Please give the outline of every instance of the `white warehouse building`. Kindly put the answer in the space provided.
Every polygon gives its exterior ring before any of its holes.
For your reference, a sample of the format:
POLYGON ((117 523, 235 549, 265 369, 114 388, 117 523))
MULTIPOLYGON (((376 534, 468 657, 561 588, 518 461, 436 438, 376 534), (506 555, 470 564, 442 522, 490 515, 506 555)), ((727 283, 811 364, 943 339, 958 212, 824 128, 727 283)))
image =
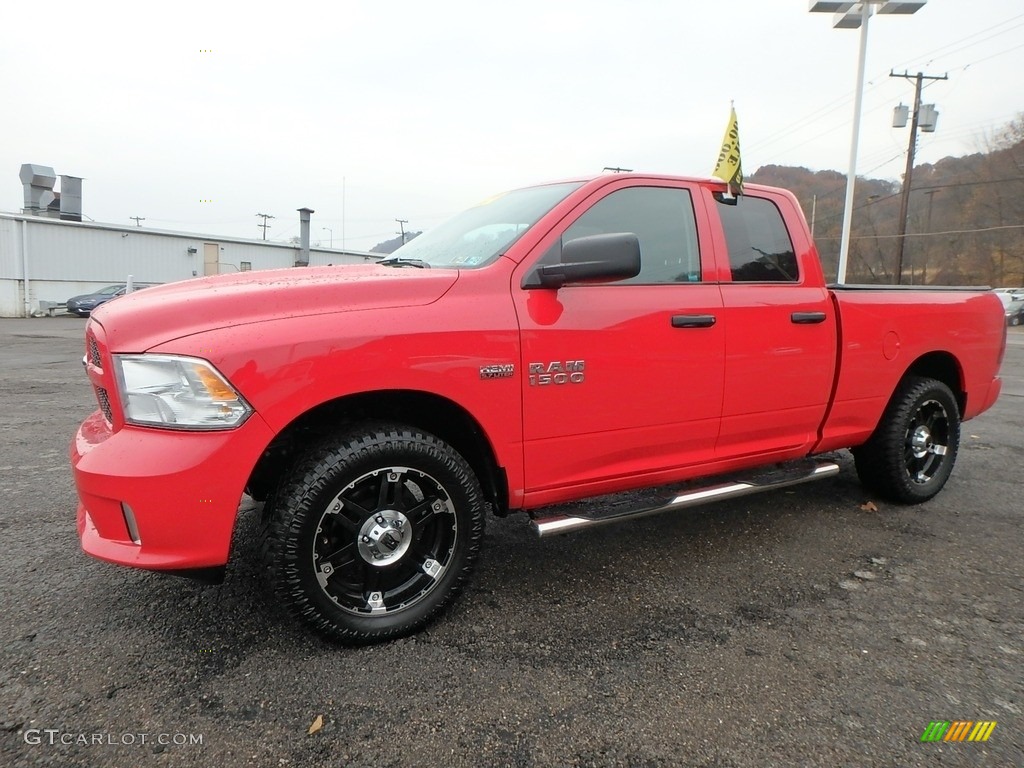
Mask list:
MULTIPOLYGON (((165 283, 221 273, 291 267, 306 260, 300 245, 66 220, 38 215, 0 213, 0 317, 24 317, 46 313, 60 307, 72 296, 93 292, 107 285, 127 282, 129 275, 136 283, 165 283)), ((382 254, 309 247, 308 260, 309 266, 356 264, 378 261, 382 254)))

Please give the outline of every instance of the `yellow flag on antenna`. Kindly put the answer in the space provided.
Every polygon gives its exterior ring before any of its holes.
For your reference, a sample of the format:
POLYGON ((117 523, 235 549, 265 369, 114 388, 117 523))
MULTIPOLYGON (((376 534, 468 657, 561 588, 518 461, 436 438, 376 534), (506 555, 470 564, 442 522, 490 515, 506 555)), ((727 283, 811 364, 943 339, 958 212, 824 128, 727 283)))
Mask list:
POLYGON ((732 108, 718 160, 712 175, 726 182, 732 195, 741 195, 743 188, 743 176, 740 152, 740 147, 737 116, 734 108, 732 108))

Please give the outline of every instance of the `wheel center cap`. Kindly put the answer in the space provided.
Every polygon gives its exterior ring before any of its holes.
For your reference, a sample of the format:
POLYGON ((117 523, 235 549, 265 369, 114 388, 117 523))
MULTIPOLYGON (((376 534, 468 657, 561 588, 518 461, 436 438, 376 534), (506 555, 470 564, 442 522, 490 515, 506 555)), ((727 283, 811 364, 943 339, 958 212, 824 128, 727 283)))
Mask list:
POLYGON ((928 447, 931 443, 931 435, 930 431, 927 427, 922 425, 917 428, 911 437, 911 448, 916 458, 922 458, 927 452, 928 447))
POLYGON ((375 566, 383 566, 391 564, 401 558, 409 548, 412 536, 411 525, 405 515, 396 510, 383 510, 372 515, 362 525, 357 538, 358 551, 366 562, 375 566))

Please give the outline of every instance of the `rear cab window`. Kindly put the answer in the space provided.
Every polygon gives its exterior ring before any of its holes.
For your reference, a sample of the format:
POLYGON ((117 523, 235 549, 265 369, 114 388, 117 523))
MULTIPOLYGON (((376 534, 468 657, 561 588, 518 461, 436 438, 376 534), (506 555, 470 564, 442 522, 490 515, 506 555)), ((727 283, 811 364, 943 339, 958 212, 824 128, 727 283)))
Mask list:
POLYGON ((733 204, 718 200, 717 208, 726 240, 732 282, 796 282, 800 280, 799 266, 794 247, 782 215, 775 203, 768 199, 742 195, 733 204))

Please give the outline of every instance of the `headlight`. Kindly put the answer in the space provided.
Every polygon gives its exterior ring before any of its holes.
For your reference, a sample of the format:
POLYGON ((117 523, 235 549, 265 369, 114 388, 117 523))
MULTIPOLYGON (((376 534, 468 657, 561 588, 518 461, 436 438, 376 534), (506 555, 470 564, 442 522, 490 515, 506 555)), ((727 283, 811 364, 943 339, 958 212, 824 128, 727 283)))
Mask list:
POLYGON ((139 425, 183 429, 229 429, 239 426, 252 413, 252 409, 213 366, 201 359, 180 356, 148 355, 114 355, 113 359, 125 421, 139 425))

